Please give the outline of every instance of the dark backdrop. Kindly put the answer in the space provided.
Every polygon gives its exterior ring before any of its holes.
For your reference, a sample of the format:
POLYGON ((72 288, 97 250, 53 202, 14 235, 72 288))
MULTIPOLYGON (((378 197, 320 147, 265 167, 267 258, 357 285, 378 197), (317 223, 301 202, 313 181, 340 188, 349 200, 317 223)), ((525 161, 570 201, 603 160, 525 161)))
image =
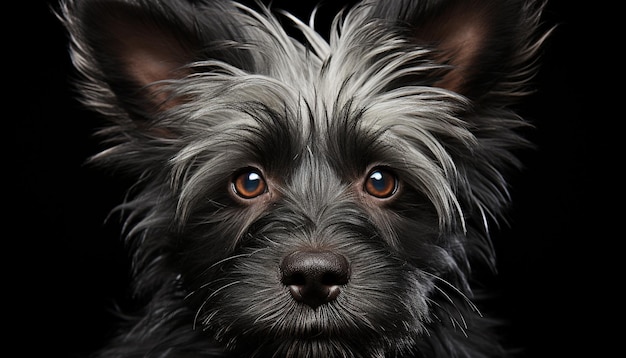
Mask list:
MULTIPOLYGON (((5 134, 4 176, 10 179, 4 190, 10 193, 4 233, 7 287, 3 290, 9 315, 16 318, 13 343, 26 353, 42 352, 47 357, 78 357, 99 347, 112 328, 112 317, 108 310, 115 299, 124 301, 127 278, 127 262, 119 237, 119 222, 104 223, 109 210, 122 201, 129 180, 84 165, 85 159, 99 150, 100 144, 91 135, 103 123, 75 101, 71 84, 71 70, 64 31, 49 9, 53 1, 38 0, 13 13, 5 13, 5 22, 16 16, 15 28, 6 32, 10 39, 5 56, 5 85, 10 91, 3 120, 10 124, 5 134)), ((538 92, 529 99, 520 111, 538 127, 529 134, 538 149, 521 156, 527 168, 513 179, 513 203, 509 227, 503 227, 494 235, 499 261, 499 276, 489 283, 501 294, 494 309, 511 324, 505 332, 510 343, 526 347, 528 357, 565 355, 603 345, 593 338, 597 324, 591 320, 612 311, 609 306, 615 299, 611 288, 598 283, 604 274, 597 249, 611 247, 617 237, 608 235, 604 192, 612 181, 599 154, 608 152, 608 140, 603 139, 611 118, 598 114, 598 102, 590 103, 589 83, 597 80, 598 69, 591 71, 589 50, 582 50, 582 42, 594 41, 587 31, 590 14, 581 2, 558 0, 548 3, 544 22, 560 25, 545 48, 542 69, 535 81, 538 92)), ((307 20, 314 1, 276 1, 273 6, 289 10, 307 20)), ((343 3, 328 1, 320 12, 319 29, 328 28, 322 18, 329 18, 343 3)))

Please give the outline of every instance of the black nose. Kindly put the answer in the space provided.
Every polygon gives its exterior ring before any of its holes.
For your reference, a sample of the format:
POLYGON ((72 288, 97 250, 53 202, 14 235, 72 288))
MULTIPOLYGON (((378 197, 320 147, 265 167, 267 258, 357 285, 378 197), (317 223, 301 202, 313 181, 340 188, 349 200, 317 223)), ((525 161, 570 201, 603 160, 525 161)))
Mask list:
POLYGON ((306 304, 314 309, 321 305, 335 300, 339 294, 342 286, 347 283, 350 275, 350 268, 347 259, 342 255, 327 251, 298 251, 290 254, 283 259, 280 267, 282 275, 282 283, 288 287, 293 298, 297 301, 306 304))

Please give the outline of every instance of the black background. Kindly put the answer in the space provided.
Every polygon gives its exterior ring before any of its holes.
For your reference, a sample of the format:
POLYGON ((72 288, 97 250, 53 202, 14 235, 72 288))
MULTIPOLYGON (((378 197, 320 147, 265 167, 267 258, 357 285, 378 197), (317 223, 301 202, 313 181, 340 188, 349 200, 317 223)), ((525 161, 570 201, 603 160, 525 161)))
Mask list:
MULTIPOLYGON (((113 326, 108 310, 115 298, 124 300, 128 266, 119 237, 119 222, 104 222, 109 210, 122 201, 129 179, 86 166, 85 159, 102 148, 92 134, 103 122, 76 102, 71 84, 72 76, 65 32, 48 7, 55 2, 39 0, 4 17, 16 16, 14 29, 5 30, 9 40, 5 54, 5 85, 11 94, 5 98, 5 134, 4 176, 9 178, 4 230, 6 287, 4 293, 8 316, 16 318, 11 331, 17 337, 9 342, 25 353, 51 357, 78 357, 99 347, 113 326)), ((605 168, 623 166, 623 161, 608 159, 610 132, 616 117, 602 113, 610 101, 607 96, 591 96, 598 93, 598 78, 607 73, 592 63, 599 41, 588 32, 590 11, 579 2, 561 0, 548 3, 544 18, 547 25, 560 24, 544 49, 543 66, 535 81, 538 91, 520 108, 520 112, 537 126, 529 135, 538 150, 521 154, 526 168, 512 179, 513 204, 508 227, 504 226, 494 234, 499 262, 499 276, 490 283, 501 296, 495 307, 498 314, 510 322, 510 328, 504 332, 511 344, 526 347, 526 357, 563 356, 602 350, 609 336, 596 318, 613 316, 617 285, 601 282, 607 275, 601 255, 617 249, 616 242, 620 237, 610 232, 609 195, 617 172, 605 168)), ((274 1, 274 7, 288 10, 307 20, 315 1, 274 1)), ((320 11, 317 28, 327 29, 326 21, 343 3, 328 2, 320 11)))

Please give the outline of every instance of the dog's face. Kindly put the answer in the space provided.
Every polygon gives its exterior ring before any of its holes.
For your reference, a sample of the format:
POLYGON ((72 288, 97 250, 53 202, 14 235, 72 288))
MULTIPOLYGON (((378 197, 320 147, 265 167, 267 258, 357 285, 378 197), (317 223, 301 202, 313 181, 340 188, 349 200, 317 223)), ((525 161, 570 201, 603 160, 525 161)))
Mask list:
MULTIPOLYGON (((435 295, 436 285, 450 292, 444 281, 435 283, 436 277, 448 272, 455 255, 441 248, 460 243, 452 231, 441 237, 436 206, 428 197, 436 194, 427 190, 422 171, 433 164, 419 154, 408 152, 409 143, 394 136, 392 128, 376 129, 363 123, 381 121, 380 113, 355 113, 354 109, 343 106, 335 113, 308 114, 304 119, 298 113, 268 112, 268 108, 244 110, 253 114, 235 126, 228 125, 217 134, 224 148, 218 165, 208 157, 192 170, 194 178, 180 178, 191 195, 183 195, 182 210, 185 214, 176 250, 182 259, 176 265, 184 275, 184 285, 190 291, 186 301, 197 310, 196 324, 200 327, 205 326, 221 340, 235 347, 282 354, 334 356, 348 352, 355 355, 371 356, 412 347, 430 319, 428 297, 435 295), (317 129, 297 127, 304 121, 310 122, 317 129), (316 115, 323 116, 322 125, 316 124, 316 115)), ((188 171, 191 161, 181 159, 173 162, 188 171)), ((452 295, 464 306, 463 298, 453 291, 452 295)))
POLYGON ((540 6, 514 1, 428 2, 420 1, 366 1, 340 17, 328 43, 304 24, 292 19, 310 43, 303 45, 290 38, 270 12, 261 14, 230 2, 188 3, 184 1, 92 1, 65 1, 62 16, 72 38, 73 61, 83 76, 83 102, 112 119, 112 126, 101 131, 115 144, 93 158, 96 162, 120 166, 139 176, 138 190, 121 208, 128 212, 128 240, 133 252, 137 294, 145 296, 148 313, 113 352, 171 352, 173 356, 200 346, 207 351, 233 351, 247 355, 312 357, 343 356, 381 357, 408 354, 440 354, 495 353, 498 349, 483 331, 484 323, 470 299, 470 266, 477 262, 494 265, 487 225, 501 214, 509 199, 502 171, 517 164, 511 151, 525 143, 514 131, 525 123, 506 108, 524 93, 540 38, 536 37, 540 6))

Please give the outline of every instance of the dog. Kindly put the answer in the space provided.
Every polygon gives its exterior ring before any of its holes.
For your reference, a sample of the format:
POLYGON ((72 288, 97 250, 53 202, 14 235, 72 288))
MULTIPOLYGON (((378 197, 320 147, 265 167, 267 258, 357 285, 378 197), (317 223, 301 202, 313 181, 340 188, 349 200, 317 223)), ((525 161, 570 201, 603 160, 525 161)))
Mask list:
POLYGON ((549 34, 541 19, 545 2, 528 0, 363 0, 336 15, 326 38, 302 20, 259 3, 254 6, 219 0, 61 0, 57 13, 67 30, 81 101, 111 123, 99 131, 108 147, 88 161, 129 174, 138 181, 117 209, 124 216, 123 236, 132 257, 132 293, 141 309, 124 313, 118 336, 95 354, 105 357, 501 357, 509 350, 497 338, 497 320, 482 315, 472 276, 477 269, 497 267, 489 229, 503 219, 510 203, 507 176, 522 167, 516 151, 532 146, 521 132, 532 125, 512 109, 531 91, 543 42, 549 34))

